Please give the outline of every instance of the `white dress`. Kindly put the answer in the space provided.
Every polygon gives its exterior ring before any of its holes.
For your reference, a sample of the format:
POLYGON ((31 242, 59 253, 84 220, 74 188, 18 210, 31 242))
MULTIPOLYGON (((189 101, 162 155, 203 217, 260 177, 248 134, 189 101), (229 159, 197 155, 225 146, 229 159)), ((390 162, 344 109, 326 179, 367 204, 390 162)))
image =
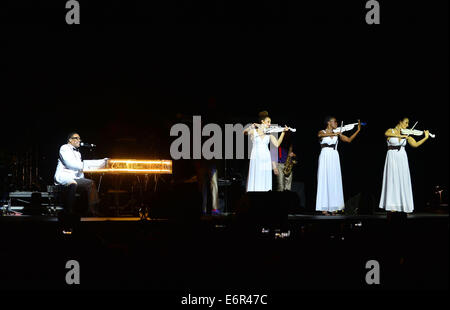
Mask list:
MULTIPOLYGON (((316 211, 326 211, 331 212, 344 209, 344 202, 342 181, 339 154, 337 150, 329 147, 323 147, 319 156, 318 171, 318 181, 316 201, 316 211)), ((332 137, 323 137, 320 143, 323 144, 335 145, 337 142, 337 136, 332 137)))
POLYGON ((387 151, 383 176, 382 190, 379 207, 388 211, 398 211, 408 213, 412 213, 414 208, 412 188, 407 154, 405 148, 407 142, 406 139, 400 139, 392 136, 387 142, 388 146, 401 146, 400 150, 392 149, 387 151))
POLYGON ((253 144, 251 153, 250 158, 249 171, 247 181, 247 192, 258 191, 267 191, 272 190, 272 168, 271 157, 269 149, 270 135, 259 136, 254 128, 252 138, 253 144))

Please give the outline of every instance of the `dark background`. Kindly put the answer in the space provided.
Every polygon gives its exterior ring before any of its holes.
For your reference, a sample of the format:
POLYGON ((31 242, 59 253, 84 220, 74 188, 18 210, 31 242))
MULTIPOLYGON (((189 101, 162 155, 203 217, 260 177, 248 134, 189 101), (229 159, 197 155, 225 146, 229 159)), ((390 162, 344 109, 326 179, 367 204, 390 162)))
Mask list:
MULTIPOLYGON (((196 115, 222 123, 254 123, 259 111, 268 110, 273 122, 298 128, 293 138, 300 163, 295 170, 295 180, 305 182, 308 209, 314 209, 317 163, 320 150, 316 136, 325 116, 332 115, 346 123, 360 119, 368 123, 351 145, 339 143, 345 199, 362 192, 379 200, 386 149, 385 130, 394 127, 400 118, 409 116, 411 125, 418 121, 417 129, 428 129, 438 136, 417 149, 407 147, 417 211, 422 209, 432 193, 433 185, 448 187, 448 1, 381 1, 381 25, 366 25, 365 20, 365 1, 251 1, 244 4, 240 1, 172 1, 159 4, 148 1, 94 1, 81 1, 81 25, 65 25, 65 2, 7 1, 0 3, 1 37, 1 161, 3 174, 9 169, 12 158, 34 153, 42 183, 52 184, 58 149, 70 131, 77 131, 85 142, 98 144, 95 154, 84 154, 85 158, 92 157, 169 158, 170 126, 196 115)), ((234 160, 228 164, 246 176, 248 160, 234 160)), ((175 177, 187 166, 177 161, 174 165, 175 177)))

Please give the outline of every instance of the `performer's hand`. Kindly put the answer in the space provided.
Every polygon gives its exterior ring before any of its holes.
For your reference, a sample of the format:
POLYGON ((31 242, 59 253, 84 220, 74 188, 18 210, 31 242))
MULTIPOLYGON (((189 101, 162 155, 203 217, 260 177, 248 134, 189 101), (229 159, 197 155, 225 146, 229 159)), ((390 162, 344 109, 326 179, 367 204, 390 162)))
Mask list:
POLYGON ((427 130, 424 131, 425 137, 426 138, 430 137, 429 136, 429 131, 427 130))
POLYGON ((279 175, 279 171, 277 167, 274 167, 273 172, 274 170, 274 174, 278 176, 279 175))
POLYGON ((297 155, 295 154, 292 152, 291 152, 287 155, 290 157, 294 157, 297 155))
POLYGON ((358 131, 362 130, 361 129, 361 123, 359 119, 358 120, 358 131))
POLYGON ((289 130, 289 129, 285 124, 284 130, 283 128, 283 132, 285 132, 289 130))

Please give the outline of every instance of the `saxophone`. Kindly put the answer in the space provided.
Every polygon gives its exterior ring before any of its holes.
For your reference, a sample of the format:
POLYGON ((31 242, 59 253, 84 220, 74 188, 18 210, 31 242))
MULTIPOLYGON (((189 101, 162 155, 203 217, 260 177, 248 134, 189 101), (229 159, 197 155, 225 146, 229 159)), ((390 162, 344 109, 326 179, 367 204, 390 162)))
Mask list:
POLYGON ((292 158, 295 156, 288 156, 285 163, 283 171, 284 176, 288 177, 291 174, 294 164, 297 164, 297 161, 294 159, 292 158))

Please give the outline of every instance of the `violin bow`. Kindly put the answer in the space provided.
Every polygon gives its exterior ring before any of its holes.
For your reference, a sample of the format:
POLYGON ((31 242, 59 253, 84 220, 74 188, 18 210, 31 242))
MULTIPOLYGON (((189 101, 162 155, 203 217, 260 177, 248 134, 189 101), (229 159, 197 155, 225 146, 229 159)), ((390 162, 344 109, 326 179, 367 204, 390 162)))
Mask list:
MULTIPOLYGON (((417 120, 416 122, 411 129, 411 132, 410 130, 411 134, 417 124, 418 122, 417 120)), ((407 136, 408 138, 410 134, 410 133, 408 133, 407 136)))
MULTIPOLYGON (((340 132, 342 134, 343 125, 343 121, 341 121, 341 125, 340 132)), ((338 144, 339 140, 339 136, 336 143, 336 148, 334 149, 337 149, 338 144)))
MULTIPOLYGON (((416 122, 411 129, 410 133, 411 131, 411 134, 417 124, 418 122, 417 120, 416 122)), ((407 136, 408 138, 410 134, 408 132, 407 136)), ((400 151, 400 149, 397 150, 400 151)), ((407 142, 407 139, 406 140, 407 142)))

